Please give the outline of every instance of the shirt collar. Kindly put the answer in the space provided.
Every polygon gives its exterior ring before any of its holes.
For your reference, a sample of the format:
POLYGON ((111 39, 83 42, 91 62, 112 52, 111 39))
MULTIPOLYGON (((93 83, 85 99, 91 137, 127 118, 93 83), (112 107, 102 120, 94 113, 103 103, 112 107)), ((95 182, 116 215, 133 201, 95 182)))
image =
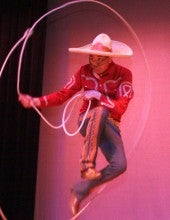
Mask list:
POLYGON ((116 67, 115 63, 112 61, 109 66, 107 70, 101 74, 99 76, 97 73, 93 72, 93 74, 97 79, 101 79, 105 77, 110 78, 108 77, 113 77, 114 72, 115 74, 116 67))

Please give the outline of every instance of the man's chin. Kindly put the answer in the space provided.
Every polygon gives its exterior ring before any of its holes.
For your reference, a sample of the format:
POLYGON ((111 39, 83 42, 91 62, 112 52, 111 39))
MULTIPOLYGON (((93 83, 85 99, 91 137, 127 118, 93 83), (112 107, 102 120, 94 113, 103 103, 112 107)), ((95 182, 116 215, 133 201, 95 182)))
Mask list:
POLYGON ((99 75, 103 73, 103 71, 102 71, 97 67, 92 67, 94 72, 99 75))

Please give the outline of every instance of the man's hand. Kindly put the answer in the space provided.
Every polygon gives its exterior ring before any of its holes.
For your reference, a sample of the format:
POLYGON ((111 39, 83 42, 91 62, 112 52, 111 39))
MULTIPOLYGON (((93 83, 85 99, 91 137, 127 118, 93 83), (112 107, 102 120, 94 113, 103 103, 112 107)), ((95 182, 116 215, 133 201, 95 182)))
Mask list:
POLYGON ((87 90, 89 91, 85 91, 84 94, 85 99, 89 100, 94 99, 100 100, 101 96, 101 93, 99 91, 93 90, 87 90))
POLYGON ((34 98, 29 95, 25 94, 20 94, 18 98, 19 101, 25 108, 29 108, 33 107, 34 104, 37 108, 38 107, 40 106, 40 103, 39 98, 34 98))

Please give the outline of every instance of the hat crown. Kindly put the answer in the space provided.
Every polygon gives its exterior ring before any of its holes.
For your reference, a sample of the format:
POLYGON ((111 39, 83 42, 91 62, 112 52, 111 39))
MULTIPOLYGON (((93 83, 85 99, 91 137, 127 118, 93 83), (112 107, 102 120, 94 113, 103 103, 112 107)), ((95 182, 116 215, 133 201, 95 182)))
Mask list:
POLYGON ((100 44, 107 48, 111 51, 112 49, 112 42, 111 38, 106 34, 102 33, 98 35, 94 38, 94 39, 92 43, 92 47, 93 46, 97 44, 100 44))

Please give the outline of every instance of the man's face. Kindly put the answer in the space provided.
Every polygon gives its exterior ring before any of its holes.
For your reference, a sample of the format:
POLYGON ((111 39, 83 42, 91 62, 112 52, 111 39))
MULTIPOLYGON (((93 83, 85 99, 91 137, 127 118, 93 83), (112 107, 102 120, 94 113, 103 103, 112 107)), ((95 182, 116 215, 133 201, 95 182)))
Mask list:
POLYGON ((99 74, 99 75, 104 72, 108 69, 109 65, 111 62, 112 61, 110 57, 95 55, 89 55, 89 62, 95 73, 99 74))

